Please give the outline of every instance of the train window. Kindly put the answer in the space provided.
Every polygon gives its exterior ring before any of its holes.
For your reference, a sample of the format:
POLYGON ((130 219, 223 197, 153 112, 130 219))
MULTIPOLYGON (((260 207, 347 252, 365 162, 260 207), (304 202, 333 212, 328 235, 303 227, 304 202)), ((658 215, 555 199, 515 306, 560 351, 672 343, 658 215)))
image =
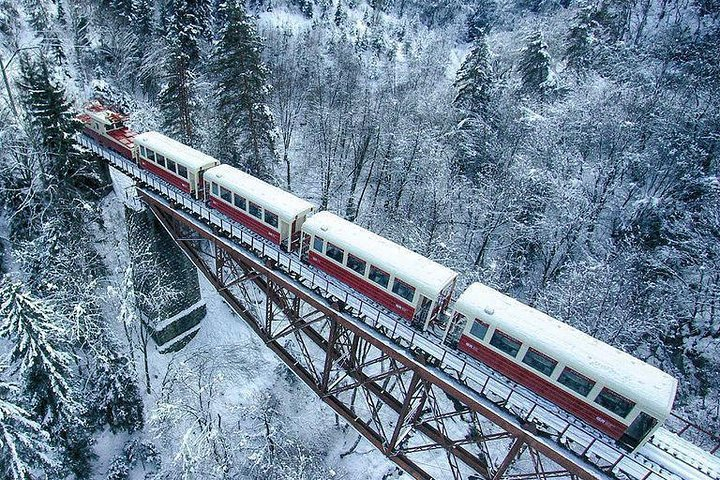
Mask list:
POLYGON ((367 268, 366 262, 355 256, 351 254, 348 254, 347 262, 346 263, 349 268, 357 273, 362 276, 364 276, 367 268))
POLYGON ((252 202, 249 202, 249 213, 255 217, 259 219, 262 219, 262 210, 260 206, 252 202))
POLYGON ((162 155, 158 153, 155 154, 156 159, 156 163, 164 167, 166 166, 165 161, 165 157, 162 155))
POLYGON ((218 190, 218 186, 217 184, 213 182, 212 184, 211 191, 213 195, 218 196, 219 194, 218 190))
POLYGON ((244 210, 246 210, 246 199, 236 194, 234 194, 234 205, 238 208, 244 210))
POLYGON ((570 368, 566 367, 558 378, 558 382, 583 396, 587 396, 594 386, 595 382, 575 371, 570 368))
POLYGON ((489 328, 489 325, 481 321, 476 319, 472 323, 470 331, 473 336, 480 340, 483 340, 489 328))
POLYGON ((534 349, 529 348, 522 361, 534 369, 548 376, 550 376, 555 369, 558 362, 534 349))
POLYGON ((635 405, 633 402, 607 388, 604 388, 598 395, 595 400, 596 403, 604 407, 608 410, 623 418, 626 417, 635 405))
POLYGON ((147 154, 147 158, 151 161, 155 162, 155 154, 152 150, 148 149, 146 149, 147 154))
POLYGON ((146 150, 144 146, 140 146, 140 152, 141 156, 147 158, 147 154, 146 150))
POLYGON ((328 242, 326 250, 326 255, 339 263, 343 263, 344 251, 339 248, 328 242))
POLYGON ((224 187, 220 186, 220 197, 227 202, 230 203, 232 202, 232 193, 224 187))
POLYGON ((415 295, 415 288, 396 278, 393 283, 392 291, 403 298, 411 302, 415 295))
POLYGON ((166 159, 167 163, 167 169, 174 173, 176 172, 176 163, 173 161, 169 159, 166 159))
POLYGON ((371 264, 369 272, 369 279, 378 284, 386 288, 387 288, 389 281, 390 276, 391 275, 372 265, 371 264))
POLYGON ((276 228, 278 227, 278 216, 275 214, 265 209, 264 214, 264 219, 266 223, 276 228))
POLYGON ((187 179, 188 177, 188 172, 186 167, 178 164, 177 167, 177 172, 180 177, 187 179))
POLYGON ((316 236, 315 238, 314 236, 313 249, 317 251, 322 253, 324 249, 324 240, 321 238, 316 236))
POLYGON ((521 342, 500 331, 501 330, 496 330, 491 338, 490 344, 505 353, 513 357, 515 357, 520 349, 521 345, 521 342))

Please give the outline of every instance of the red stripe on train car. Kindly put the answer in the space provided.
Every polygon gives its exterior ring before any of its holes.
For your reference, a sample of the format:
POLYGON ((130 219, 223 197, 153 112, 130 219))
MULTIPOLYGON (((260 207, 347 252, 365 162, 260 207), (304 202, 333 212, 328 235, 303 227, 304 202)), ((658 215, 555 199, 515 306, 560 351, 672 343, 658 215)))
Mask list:
POLYGON ((458 348, 484 363, 490 367, 531 390, 615 439, 619 439, 627 429, 626 425, 595 408, 591 405, 578 399, 550 382, 546 379, 530 371, 523 368, 484 345, 464 335, 460 339, 458 348))
POLYGON ((210 206, 225 214, 226 215, 244 225, 253 231, 266 238, 276 244, 280 245, 280 233, 251 216, 211 196, 209 200, 210 206))
POLYGON ((406 319, 412 320, 415 311, 414 307, 403 303, 387 292, 363 279, 360 278, 348 272, 343 268, 315 252, 311 250, 309 253, 309 263, 316 266, 356 290, 386 307, 406 319))
POLYGON ((188 193, 190 193, 190 184, 186 181, 179 178, 169 172, 162 169, 152 163, 145 160, 141 158, 141 166, 151 172, 159 176, 175 186, 188 193))
POLYGON ((89 136, 102 145, 118 153, 128 159, 132 161, 132 153, 130 149, 121 144, 103 136, 87 127, 82 130, 85 135, 89 136))

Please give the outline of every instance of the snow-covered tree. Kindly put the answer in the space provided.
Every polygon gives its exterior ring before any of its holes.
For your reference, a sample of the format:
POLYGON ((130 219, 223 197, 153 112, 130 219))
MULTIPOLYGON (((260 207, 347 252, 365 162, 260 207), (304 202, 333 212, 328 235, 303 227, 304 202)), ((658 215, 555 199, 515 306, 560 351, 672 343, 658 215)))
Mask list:
POLYGON ((221 30, 219 40, 213 52, 211 60, 211 69, 216 87, 217 110, 222 134, 217 136, 225 143, 221 157, 229 163, 240 166, 252 174, 266 179, 270 178, 276 160, 275 143, 275 127, 273 117, 268 105, 269 98, 268 69, 261 59, 262 45, 251 18, 246 13, 242 2, 238 0, 231 0, 224 6, 227 25, 221 30))
POLYGON ((579 10, 569 29, 566 40, 565 59, 569 67, 581 74, 585 72, 590 65, 591 61, 593 44, 595 42, 593 31, 597 23, 593 19, 593 14, 594 10, 590 7, 585 7, 579 10))
POLYGON ((195 127, 197 110, 196 106, 197 98, 197 68, 200 55, 200 42, 207 29, 206 19, 202 13, 204 6, 203 1, 189 0, 178 0, 174 5, 174 10, 167 33, 168 46, 166 55, 165 68, 166 83, 160 93, 159 100, 164 120, 163 124, 167 132, 172 135, 178 136, 180 140, 187 144, 193 144, 195 140, 195 127))
MULTIPOLYGON (((46 468, 52 467, 53 463, 49 446, 50 440, 48 433, 33 419, 31 413, 21 406, 22 391, 19 386, 0 378, 0 473, 5 479, 20 480, 30 480, 34 478, 33 473, 46 468)), ((7 367, 3 365, 0 369, 2 375, 6 373, 7 367)))
POLYGON ((552 69, 551 58, 548 52, 548 47, 541 31, 536 31, 529 36, 526 41, 526 46, 522 49, 519 69, 522 80, 522 86, 525 91, 530 92, 544 94, 556 87, 555 77, 552 69))
POLYGON ((74 190, 70 187, 80 187, 92 173, 85 156, 78 150, 74 137, 81 127, 81 123, 75 118, 71 106, 67 100, 63 87, 53 81, 49 63, 45 57, 41 55, 35 58, 23 54, 20 59, 22 76, 19 83, 28 115, 28 119, 40 141, 39 147, 44 149, 43 154, 47 159, 41 167, 45 177, 42 182, 46 184, 60 183, 64 187, 57 189, 56 195, 66 195, 74 190))
POLYGON ((72 394, 69 382, 72 375, 70 367, 71 357, 65 346, 66 341, 63 337, 63 321, 48 304, 26 292, 21 283, 5 278, 0 287, 0 336, 9 339, 12 345, 10 359, 18 365, 25 378, 28 403, 39 418, 43 419, 43 424, 52 424, 61 417, 72 413, 76 406, 72 394))
POLYGON ((453 102, 455 106, 486 118, 491 98, 491 90, 494 82, 491 62, 486 37, 482 36, 476 40, 457 73, 454 86, 457 90, 457 94, 453 102))
POLYGON ((137 383, 137 375, 128 358, 113 351, 113 345, 108 345, 108 350, 98 358, 96 369, 92 373, 92 389, 90 393, 89 410, 90 422, 100 429, 107 425, 114 433, 123 430, 131 433, 140 429, 144 426, 143 406, 137 383))

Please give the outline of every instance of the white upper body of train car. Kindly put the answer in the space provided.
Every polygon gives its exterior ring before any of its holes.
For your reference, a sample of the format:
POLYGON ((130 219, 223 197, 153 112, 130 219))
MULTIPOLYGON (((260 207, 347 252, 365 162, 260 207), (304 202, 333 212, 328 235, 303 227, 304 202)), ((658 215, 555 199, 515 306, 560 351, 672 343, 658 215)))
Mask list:
POLYGON ((323 211, 310 217, 303 226, 303 256, 307 261, 339 279, 353 288, 424 329, 448 303, 458 274, 450 269, 327 211, 323 211))
POLYGON ((140 166, 160 176, 167 181, 198 199, 202 199, 202 177, 205 170, 220 164, 218 160, 195 149, 170 138, 158 132, 151 131, 137 135, 134 140, 137 151, 138 162, 140 166))
POLYGON ((288 192, 263 181, 229 165, 223 164, 206 170, 204 177, 206 183, 205 190, 206 199, 210 205, 259 234, 288 250, 295 250, 299 245, 300 230, 307 217, 316 208, 313 204, 288 192))
POLYGON ((677 389, 677 380, 659 369, 590 336, 535 309, 480 283, 473 283, 458 299, 454 306, 455 312, 447 330, 463 328, 459 338, 451 333, 449 338, 455 337, 459 349, 482 361, 517 382, 532 390, 612 437, 632 450, 643 444, 670 414, 677 389))

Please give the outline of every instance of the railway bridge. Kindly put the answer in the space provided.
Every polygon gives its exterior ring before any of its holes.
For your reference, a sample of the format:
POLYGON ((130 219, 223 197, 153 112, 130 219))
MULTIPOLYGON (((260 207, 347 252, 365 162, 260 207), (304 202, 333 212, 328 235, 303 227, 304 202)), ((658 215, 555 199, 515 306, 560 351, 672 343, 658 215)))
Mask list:
POLYGON ((387 457, 416 479, 542 479, 557 478, 653 480, 720 480, 719 439, 675 415, 644 447, 631 455, 605 435, 574 418, 535 394, 457 351, 445 347, 430 333, 420 333, 392 314, 315 269, 301 262, 297 254, 287 253, 236 223, 82 134, 78 142, 107 161, 109 165, 133 179, 139 196, 182 250, 264 343, 324 402, 387 457), (247 300, 260 296, 265 297, 264 315, 258 315, 247 300))

